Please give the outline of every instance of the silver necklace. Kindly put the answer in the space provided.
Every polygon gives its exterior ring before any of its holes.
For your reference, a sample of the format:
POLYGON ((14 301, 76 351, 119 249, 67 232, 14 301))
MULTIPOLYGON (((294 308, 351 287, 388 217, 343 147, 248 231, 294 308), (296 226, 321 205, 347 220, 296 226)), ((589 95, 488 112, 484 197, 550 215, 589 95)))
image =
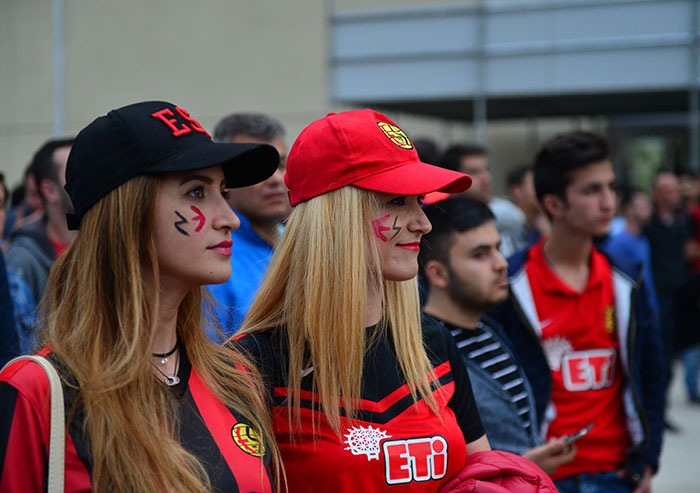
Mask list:
POLYGON ((169 357, 177 350, 179 341, 180 340, 176 339, 176 342, 174 347, 169 351, 165 353, 152 353, 152 356, 161 358, 160 364, 163 365, 167 364, 168 360, 169 357))
MULTIPOLYGON (((177 374, 179 367, 179 351, 176 356, 175 367, 175 373, 171 376, 167 375, 163 372, 155 365, 152 366, 164 377, 164 382, 167 386, 171 387, 176 385, 181 382, 177 374)), ((163 364, 165 363, 160 363, 163 364)))

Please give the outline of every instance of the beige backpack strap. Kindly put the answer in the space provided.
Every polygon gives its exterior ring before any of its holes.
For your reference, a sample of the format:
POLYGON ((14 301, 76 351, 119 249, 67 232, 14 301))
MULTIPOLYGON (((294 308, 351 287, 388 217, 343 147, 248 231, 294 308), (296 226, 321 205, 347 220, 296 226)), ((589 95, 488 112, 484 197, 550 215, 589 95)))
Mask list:
POLYGON ((50 437, 48 459, 48 493, 64 493, 65 441, 65 424, 63 391, 59 375, 53 366, 46 358, 39 356, 26 355, 15 358, 6 364, 3 370, 15 362, 22 360, 31 360, 40 365, 47 374, 50 385, 51 412, 50 423, 50 437))

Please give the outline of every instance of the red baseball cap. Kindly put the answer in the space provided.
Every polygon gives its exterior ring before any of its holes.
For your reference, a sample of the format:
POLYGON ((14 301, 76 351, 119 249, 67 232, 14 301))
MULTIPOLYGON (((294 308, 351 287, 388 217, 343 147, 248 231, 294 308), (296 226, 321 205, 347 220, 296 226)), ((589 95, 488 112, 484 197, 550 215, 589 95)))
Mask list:
POLYGON ((435 191, 450 193, 461 193, 470 187, 472 180, 468 175, 421 162, 411 140, 394 122, 384 115, 369 109, 364 109, 331 114, 308 125, 300 134, 294 143, 287 158, 285 182, 289 190, 291 206, 328 192, 348 185, 379 192, 406 195, 420 195, 435 191))

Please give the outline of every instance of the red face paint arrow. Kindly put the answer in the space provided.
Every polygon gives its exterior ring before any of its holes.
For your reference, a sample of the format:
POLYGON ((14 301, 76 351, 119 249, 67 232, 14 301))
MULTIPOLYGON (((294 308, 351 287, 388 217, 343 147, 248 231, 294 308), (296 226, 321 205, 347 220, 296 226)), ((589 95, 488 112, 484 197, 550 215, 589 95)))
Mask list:
POLYGON ((199 221, 199 225, 195 228, 194 232, 199 232, 203 227, 206 221, 206 219, 202 212, 196 207, 194 206, 190 206, 191 210, 197 214, 196 216, 191 219, 194 221, 199 221))
POLYGON ((373 221, 372 222, 373 231, 378 238, 385 242, 389 239, 383 234, 383 230, 384 232, 392 229, 383 225, 383 224, 390 216, 390 214, 386 214, 386 215, 380 218, 373 221))

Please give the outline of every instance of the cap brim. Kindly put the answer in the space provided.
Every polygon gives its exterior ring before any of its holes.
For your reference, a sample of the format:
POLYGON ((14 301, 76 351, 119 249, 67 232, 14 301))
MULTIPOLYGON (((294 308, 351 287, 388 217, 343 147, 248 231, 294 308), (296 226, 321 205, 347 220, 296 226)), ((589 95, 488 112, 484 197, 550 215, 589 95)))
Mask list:
POLYGON ((204 141, 199 144, 177 152, 159 161, 144 171, 150 173, 176 172, 202 169, 214 166, 222 166, 224 173, 227 187, 234 188, 249 186, 263 181, 273 175, 279 165, 279 153, 273 146, 265 144, 219 143, 208 141, 204 141))
POLYGON ((448 193, 460 193, 468 189, 472 183, 472 178, 468 175, 436 166, 417 161, 404 164, 361 179, 351 184, 355 186, 370 190, 393 194, 410 195, 421 195, 436 191, 448 193))

